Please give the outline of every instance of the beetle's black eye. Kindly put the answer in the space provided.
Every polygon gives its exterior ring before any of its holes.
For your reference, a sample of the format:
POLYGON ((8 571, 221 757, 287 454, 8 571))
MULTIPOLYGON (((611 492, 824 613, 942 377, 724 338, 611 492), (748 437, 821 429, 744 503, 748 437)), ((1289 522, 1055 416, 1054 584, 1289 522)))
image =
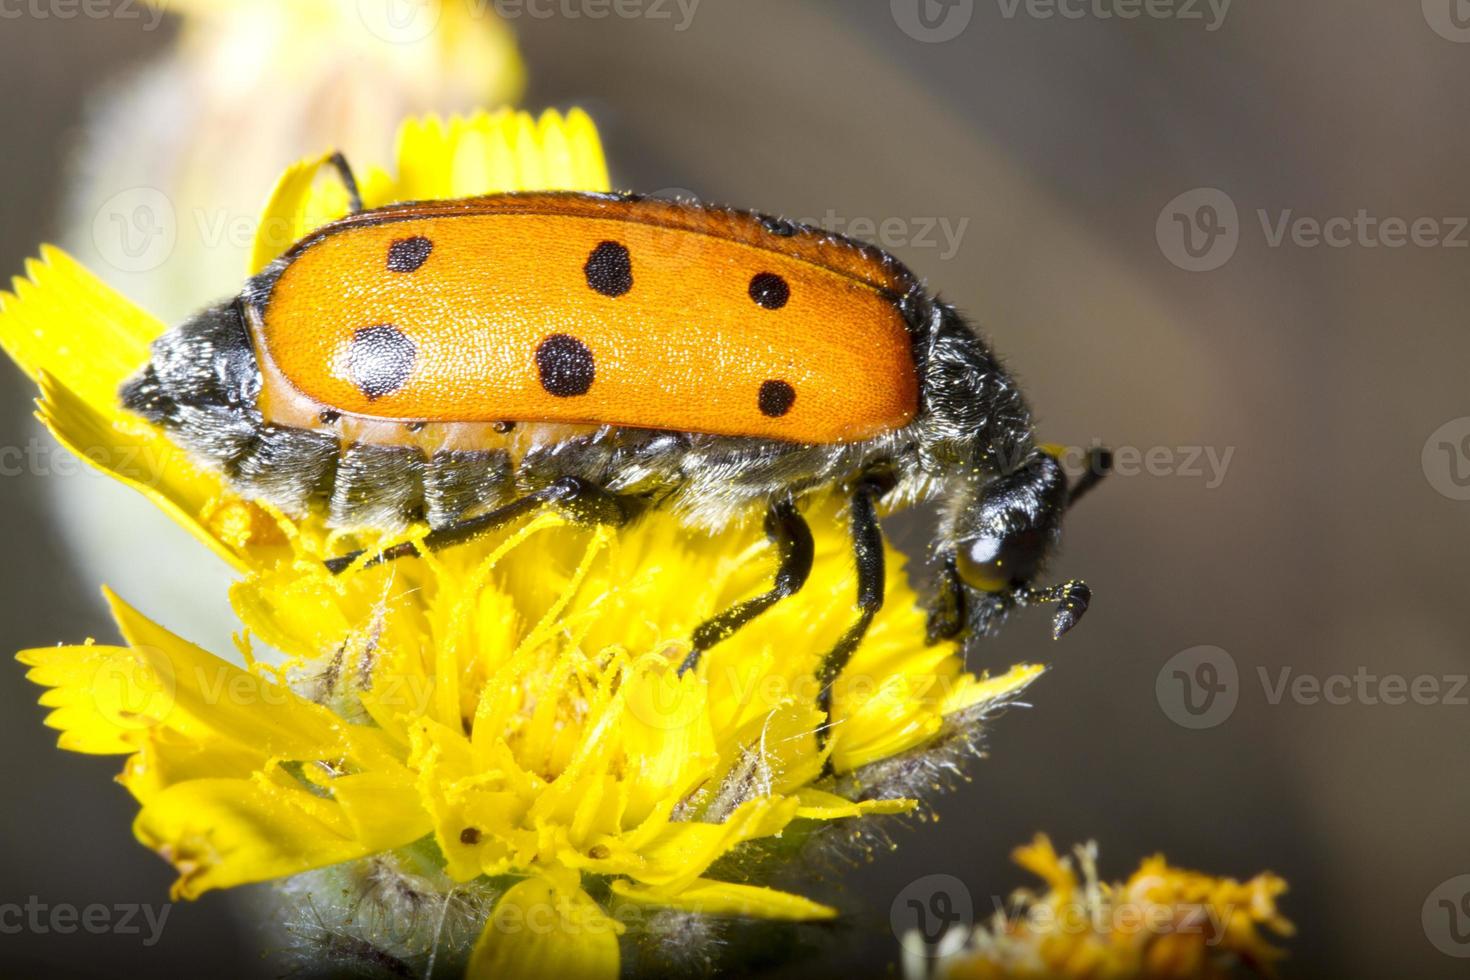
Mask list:
POLYGON ((1028 584, 1038 571, 1046 543, 1044 535, 1038 529, 1028 529, 1002 537, 986 536, 962 542, 956 554, 956 569, 962 580, 972 588, 987 592, 1002 592, 1028 584))

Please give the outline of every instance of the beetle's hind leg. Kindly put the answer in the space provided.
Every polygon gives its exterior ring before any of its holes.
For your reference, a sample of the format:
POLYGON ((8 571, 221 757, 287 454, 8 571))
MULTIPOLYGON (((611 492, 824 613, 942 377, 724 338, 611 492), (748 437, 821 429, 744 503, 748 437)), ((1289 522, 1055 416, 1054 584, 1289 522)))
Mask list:
MULTIPOLYGON (((369 567, 396 559, 440 550, 469 541, 500 528, 522 516, 548 505, 554 506, 581 524, 621 526, 631 518, 636 508, 636 500, 616 495, 578 477, 563 477, 546 486, 493 510, 433 530, 418 542, 408 541, 384 549, 371 557, 363 567, 369 567)), ((327 560, 324 565, 334 574, 340 574, 365 554, 364 549, 343 556, 327 560)))
POLYGON ((830 733, 833 687, 867 632, 884 601, 886 571, 882 532, 877 516, 877 502, 891 486, 891 480, 879 477, 869 477, 860 482, 854 490, 850 502, 850 527, 857 574, 857 604, 859 616, 819 665, 816 676, 819 686, 817 705, 827 719, 817 734, 819 745, 824 745, 830 733))
POLYGON ((772 588, 759 596, 743 601, 701 624, 692 634, 692 648, 678 670, 679 676, 696 667, 703 653, 729 636, 782 599, 792 596, 802 588, 810 574, 813 562, 814 546, 810 529, 793 502, 789 497, 771 504, 765 519, 766 534, 777 546, 779 563, 772 588))

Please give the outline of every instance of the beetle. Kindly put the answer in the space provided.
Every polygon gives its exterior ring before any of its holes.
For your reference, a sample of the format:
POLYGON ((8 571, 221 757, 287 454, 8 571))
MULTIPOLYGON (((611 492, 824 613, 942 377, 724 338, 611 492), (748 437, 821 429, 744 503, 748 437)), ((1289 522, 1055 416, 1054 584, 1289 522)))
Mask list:
POLYGON ((121 391, 122 402, 222 472, 238 491, 298 514, 318 507, 334 528, 392 530, 423 520, 431 528, 421 540, 329 560, 333 573, 455 545, 549 505, 585 524, 625 525, 649 507, 670 507, 686 527, 709 532, 760 513, 779 560, 772 587, 697 626, 680 674, 747 622, 802 588, 813 562, 813 540, 799 505, 814 491, 836 487, 846 494, 857 583, 855 619, 818 669, 821 709, 829 712, 832 687, 883 602, 885 564, 877 510, 942 500, 933 546, 939 569, 928 617, 928 642, 992 633, 1013 607, 1055 602, 1052 633, 1059 638, 1087 611, 1091 593, 1081 580, 1034 587, 1059 538, 1063 514, 1108 471, 1108 453, 1096 450, 1084 475, 1071 483, 1054 455, 1037 445, 1023 393, 976 330, 893 256, 874 246, 758 212, 614 193, 519 193, 363 208, 351 171, 340 155, 334 159, 352 202, 352 213, 313 232, 248 282, 238 296, 193 316, 154 342, 150 361, 121 391))

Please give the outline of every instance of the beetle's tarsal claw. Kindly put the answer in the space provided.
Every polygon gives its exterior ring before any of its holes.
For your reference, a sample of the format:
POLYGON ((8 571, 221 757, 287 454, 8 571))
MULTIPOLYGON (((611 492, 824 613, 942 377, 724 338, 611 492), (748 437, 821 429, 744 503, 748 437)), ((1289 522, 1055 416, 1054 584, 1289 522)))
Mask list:
POLYGON ((323 563, 331 574, 336 575, 340 575, 356 561, 361 555, 363 551, 356 551, 349 554, 326 560, 323 563))
POLYGON ((1017 604, 1024 605, 1037 602, 1058 603, 1058 608, 1053 617, 1052 639, 1059 639, 1077 625, 1090 605, 1091 591, 1084 581, 1073 580, 1041 590, 1022 590, 1016 594, 1017 604))

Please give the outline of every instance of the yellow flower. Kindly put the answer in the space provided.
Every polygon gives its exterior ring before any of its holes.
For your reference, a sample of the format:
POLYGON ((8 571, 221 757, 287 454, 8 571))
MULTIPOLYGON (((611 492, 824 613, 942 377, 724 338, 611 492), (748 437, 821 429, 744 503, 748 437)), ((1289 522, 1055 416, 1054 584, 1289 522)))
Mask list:
MULTIPOLYGON (((832 737, 818 745, 815 666, 855 615, 847 539, 833 499, 810 509, 817 557, 808 585, 713 650, 699 671, 677 676, 693 627, 716 611, 766 588, 775 556, 757 527, 693 536, 657 510, 624 531, 573 526, 552 512, 447 552, 333 577, 321 562, 354 546, 384 546, 425 530, 377 540, 330 531, 318 515, 296 519, 235 495, 217 474, 196 467, 154 429, 118 409, 117 386, 140 366, 161 326, 56 249, 46 249, 0 305, 0 344, 41 387, 40 416, 61 443, 146 494, 241 574, 230 599, 241 622, 242 669, 179 638, 108 593, 124 644, 44 648, 21 653, 66 750, 127 755, 122 782, 140 803, 135 835, 178 869, 177 898, 341 865, 363 883, 390 874, 402 894, 437 888, 446 911, 457 894, 484 919, 477 941, 459 952, 471 975, 617 975, 622 932, 661 912, 788 919, 830 918, 836 910, 804 897, 728 877, 728 862, 783 837, 794 843, 820 824, 916 808, 907 791, 933 782, 923 755, 969 745, 984 714, 1013 700, 1043 669, 1022 665, 995 679, 967 674, 955 644, 924 646, 924 624, 897 554, 889 554, 888 602, 835 689, 832 737)), ((525 189, 608 189, 599 136, 587 115, 575 110, 565 116, 503 113, 405 124, 394 169, 368 168, 360 176, 367 204, 525 189)), ((344 190, 315 159, 290 169, 270 197, 252 257, 255 270, 348 205, 344 190)), ((442 956, 436 939, 394 947, 401 958, 442 956)))
POLYGON ((1038 978, 1042 980, 1213 980, 1238 975, 1241 970, 1275 976, 1274 965, 1286 954, 1263 938, 1262 929, 1283 937, 1294 934, 1294 926, 1277 911, 1276 901, 1287 889, 1286 881, 1268 872, 1243 883, 1171 867, 1160 854, 1146 859, 1125 883, 1099 882, 1094 844, 1074 849, 1082 874, 1080 879, 1071 859, 1058 857, 1048 837, 1042 835, 1014 852, 1016 862, 1042 879, 1049 889, 1043 893, 1018 891, 1008 912, 998 912, 989 926, 977 928, 958 950, 951 947, 929 968, 910 950, 905 970, 910 978, 941 977, 950 980, 991 980, 995 978, 1038 978))

